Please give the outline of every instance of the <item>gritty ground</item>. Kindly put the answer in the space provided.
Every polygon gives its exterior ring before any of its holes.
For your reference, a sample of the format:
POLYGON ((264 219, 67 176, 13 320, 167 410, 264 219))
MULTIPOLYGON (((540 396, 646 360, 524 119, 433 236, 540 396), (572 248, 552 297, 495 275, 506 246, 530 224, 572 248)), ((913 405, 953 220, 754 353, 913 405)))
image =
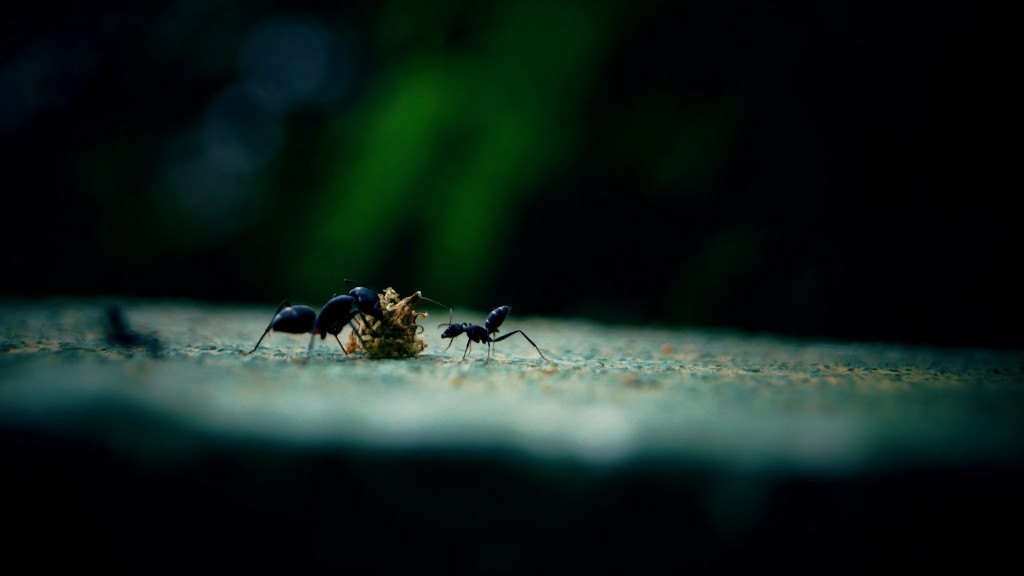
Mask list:
MULTIPOLYGON (((4 302, 0 330, 0 410, 45 413, 118 397, 145 409, 169 413, 202 427, 294 439, 404 447, 423 445, 500 445, 544 455, 563 454, 605 463, 642 455, 708 458, 730 462, 849 467, 904 462, 906 457, 948 459, 1013 456, 1024 426, 1024 355, 1014 351, 937 349, 894 345, 792 340, 736 333, 604 326, 583 321, 509 317, 502 331, 522 329, 544 350, 548 363, 518 334, 495 345, 493 358, 485 364, 486 346, 475 344, 463 362, 467 337, 461 336, 446 351, 436 324, 447 321, 447 311, 424 304, 426 351, 411 360, 367 360, 360 351, 347 356, 333 339, 318 340, 312 358, 305 364, 307 337, 273 332, 254 355, 244 356, 265 329, 273 308, 211 307, 189 302, 129 302, 120 304, 126 326, 139 339, 122 344, 113 339, 104 301, 4 302)), ((455 320, 482 324, 485 313, 456 310, 455 320)))
MULTIPOLYGON (((591 486, 597 473, 635 480, 635 470, 662 470, 648 479, 670 508, 692 489, 701 495, 684 499, 718 532, 748 534, 744 545, 755 548, 769 496, 788 484, 768 483, 765 478, 863 479, 915 473, 924 470, 1019 470, 1024 458, 1024 353, 1018 350, 946 349, 892 344, 800 340, 733 332, 602 325, 580 320, 509 315, 501 333, 523 329, 551 361, 546 361, 518 334, 497 344, 488 363, 486 346, 474 345, 464 361, 465 335, 447 348, 437 324, 448 320, 446 309, 423 305, 426 349, 413 359, 369 360, 359 350, 347 355, 333 338, 320 339, 306 362, 307 336, 272 333, 254 354, 245 356, 265 329, 275 307, 212 306, 201 303, 95 299, 0 301, 0 423, 12 439, 35 434, 58 440, 41 446, 64 453, 62 437, 99 447, 131 462, 171 462, 207 470, 203 452, 228 440, 270 451, 262 459, 300 458, 295 454, 363 454, 392 466, 431 454, 452 454, 460 462, 493 462, 474 455, 510 454, 516 475, 557 462, 592 470, 570 484, 591 486), (114 302, 121 320, 107 312, 114 302)), ((570 494, 566 485, 553 491, 546 471, 541 479, 516 481, 533 506, 555 506, 570 494)), ((511 553, 510 566, 532 567, 534 546, 511 553)), ((483 324, 485 312, 456 309, 453 321, 483 324)), ((463 493, 465 480, 449 469, 440 484, 463 493)), ((786 511, 822 522, 812 501, 806 511, 791 502, 786 511)), ((477 482, 500 487, 504 481, 473 467, 477 482)), ((377 475, 350 490, 380 490, 377 475)), ((624 509, 612 507, 611 517, 640 522, 624 509)), ((24 460, 37 449, 12 440, 24 460)), ((593 521, 570 525, 582 539, 593 521)), ((435 473, 416 467, 406 474, 421 479, 435 473)), ((707 533, 690 518, 687 535, 707 533)), ((219 457, 230 462, 238 451, 225 449, 219 457)), ((611 506, 606 494, 593 507, 611 506)), ((891 497, 889 481, 877 489, 891 497)), ((507 509, 504 518, 522 520, 507 509)))

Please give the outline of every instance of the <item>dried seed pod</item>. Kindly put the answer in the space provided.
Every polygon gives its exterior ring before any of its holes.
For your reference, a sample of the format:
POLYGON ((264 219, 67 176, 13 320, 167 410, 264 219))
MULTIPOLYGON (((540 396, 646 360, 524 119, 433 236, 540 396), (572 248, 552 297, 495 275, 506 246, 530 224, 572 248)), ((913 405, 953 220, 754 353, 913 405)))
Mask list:
MULTIPOLYGON (((394 289, 389 287, 379 296, 383 315, 383 321, 361 316, 356 320, 358 336, 362 338, 364 352, 367 358, 387 358, 410 357, 422 352, 426 347, 424 339, 418 335, 423 329, 415 322, 420 318, 428 317, 427 313, 416 312, 414 307, 423 296, 419 291, 402 299, 394 289)), ((345 350, 352 352, 362 346, 355 332, 350 332, 348 345, 345 350)))

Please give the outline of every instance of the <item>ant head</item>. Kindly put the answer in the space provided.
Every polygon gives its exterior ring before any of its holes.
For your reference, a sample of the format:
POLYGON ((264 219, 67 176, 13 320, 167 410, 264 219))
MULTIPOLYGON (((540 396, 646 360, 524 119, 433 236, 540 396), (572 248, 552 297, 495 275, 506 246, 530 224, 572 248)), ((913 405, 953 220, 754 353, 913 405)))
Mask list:
POLYGON ((460 324, 442 324, 448 327, 441 333, 441 338, 453 338, 463 333, 467 325, 468 324, 464 323, 460 324))

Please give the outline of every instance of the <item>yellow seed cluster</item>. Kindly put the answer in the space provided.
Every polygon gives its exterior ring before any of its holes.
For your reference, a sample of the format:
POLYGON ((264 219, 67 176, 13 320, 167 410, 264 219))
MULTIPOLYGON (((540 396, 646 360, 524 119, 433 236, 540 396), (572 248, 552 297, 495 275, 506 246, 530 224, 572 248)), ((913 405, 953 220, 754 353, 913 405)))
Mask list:
POLYGON ((355 320, 359 337, 354 332, 350 332, 346 351, 350 353, 362 347, 367 358, 393 358, 414 356, 426 348, 426 342, 418 335, 424 328, 416 323, 417 319, 428 317, 427 313, 416 312, 414 308, 423 295, 419 291, 402 299, 395 290, 389 287, 379 296, 383 315, 383 321, 368 316, 358 315, 355 320))

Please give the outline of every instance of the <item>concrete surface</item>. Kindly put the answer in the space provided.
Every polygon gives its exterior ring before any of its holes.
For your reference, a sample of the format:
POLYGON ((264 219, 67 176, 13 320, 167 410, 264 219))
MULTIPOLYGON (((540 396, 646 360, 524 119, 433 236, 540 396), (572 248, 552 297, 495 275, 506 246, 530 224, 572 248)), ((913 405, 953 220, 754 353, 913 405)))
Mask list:
MULTIPOLYGON (((33 556, 54 542, 73 550, 83 562, 120 568, 187 567, 201 555, 218 567, 280 566, 329 572, 429 564, 472 573, 515 573, 543 567, 628 569, 671 565, 705 572, 771 566, 810 571, 838 558, 856 570, 896 564, 914 567, 987 564, 1018 536, 993 528, 1001 514, 1024 512, 1018 489, 1024 457, 1024 351, 957 349, 793 339, 719 331, 600 325, 580 320, 509 315, 501 333, 522 329, 552 361, 547 362, 518 334, 495 345, 492 361, 478 343, 463 362, 464 335, 446 351, 436 324, 447 321, 447 311, 424 304, 427 349, 414 359, 372 360, 344 353, 333 338, 318 340, 312 358, 304 362, 308 337, 273 333, 248 357, 276 307, 211 306, 200 303, 96 299, 0 300, 0 429, 20 503, 11 516, 27 528, 15 548, 33 556), (390 554, 368 553, 383 544, 390 554)), ((487 312, 455 310, 454 321, 482 324, 487 312)))

